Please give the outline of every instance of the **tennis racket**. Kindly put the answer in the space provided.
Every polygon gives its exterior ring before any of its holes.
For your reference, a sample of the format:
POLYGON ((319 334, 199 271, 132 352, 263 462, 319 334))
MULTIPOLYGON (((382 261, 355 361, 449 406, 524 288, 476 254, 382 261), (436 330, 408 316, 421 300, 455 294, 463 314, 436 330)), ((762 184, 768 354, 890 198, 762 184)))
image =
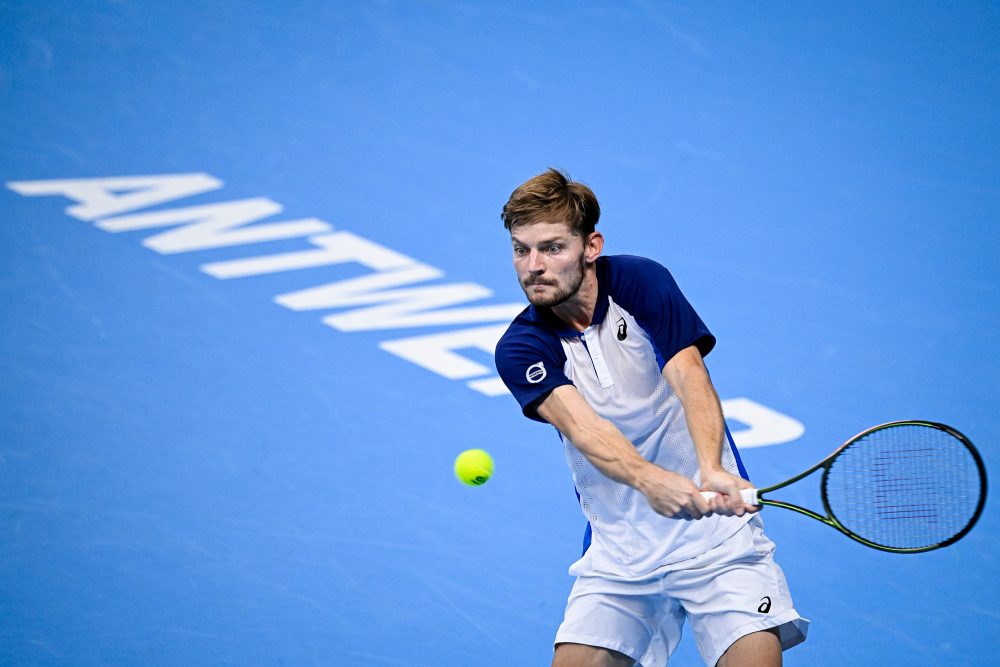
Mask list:
MULTIPOLYGON (((913 420, 893 422, 873 427, 853 437, 822 461, 798 475, 776 485, 758 489, 743 489, 741 495, 745 504, 780 507, 798 512, 830 526, 866 546, 893 553, 919 553, 945 547, 964 537, 976 523, 984 507, 987 487, 986 470, 980 455, 968 438, 953 428, 939 423, 913 420), (822 468, 821 495, 826 515, 769 497, 772 492, 795 483, 822 468)), ((713 498, 715 492, 702 492, 706 499, 713 498)))

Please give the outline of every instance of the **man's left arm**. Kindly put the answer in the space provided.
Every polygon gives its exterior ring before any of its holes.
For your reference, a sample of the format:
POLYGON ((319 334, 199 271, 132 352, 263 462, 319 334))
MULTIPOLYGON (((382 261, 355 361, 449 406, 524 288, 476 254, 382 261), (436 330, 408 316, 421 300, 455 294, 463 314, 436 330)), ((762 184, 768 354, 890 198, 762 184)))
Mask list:
POLYGON ((751 488, 751 484, 740 477, 729 473, 722 467, 721 458, 723 442, 725 436, 724 419, 719 399, 704 364, 700 351, 694 346, 689 346, 676 353, 665 365, 662 372, 684 408, 686 423, 695 446, 703 489, 723 493, 708 503, 716 513, 741 515, 754 509, 743 504, 739 494, 740 489, 751 488))

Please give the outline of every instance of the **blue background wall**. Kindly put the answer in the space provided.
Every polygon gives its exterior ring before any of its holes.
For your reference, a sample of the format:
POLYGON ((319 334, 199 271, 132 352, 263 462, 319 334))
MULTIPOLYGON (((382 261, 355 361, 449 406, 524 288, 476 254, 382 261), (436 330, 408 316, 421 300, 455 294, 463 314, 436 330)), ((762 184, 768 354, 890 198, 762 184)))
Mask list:
MULTIPOLYGON (((521 301, 498 211, 515 185, 553 164, 591 185, 601 200, 608 252, 646 253, 667 265, 721 342, 709 361, 722 398, 748 397, 803 422, 807 433, 794 442, 744 452, 753 479, 763 484, 785 479, 868 425, 900 418, 935 418, 967 433, 997 470, 996 419, 1000 278, 996 265, 1000 216, 1000 9, 996 3, 644 3, 235 3, 7 2, 0 5, 0 178, 2 182, 200 172, 224 181, 223 188, 160 208, 265 196, 283 205, 282 219, 315 217, 445 271, 441 282, 475 282, 495 292, 486 303, 521 301)), ((276 295, 355 275, 336 266, 221 282, 198 269, 206 262, 305 248, 303 239, 164 256, 141 245, 152 231, 111 234, 66 214, 66 197, 27 197, 5 187, 0 194, 0 660, 10 664, 210 664, 547 665, 584 524, 552 429, 522 420, 510 397, 486 397, 381 350, 380 342, 446 330, 440 327, 345 333, 273 303, 276 295), (478 490, 461 486, 451 474, 452 458, 467 447, 486 447, 497 461, 495 478, 478 490)), ((939 553, 900 558, 866 550, 822 526, 776 510, 764 514, 801 612, 814 622, 808 642, 785 655, 789 665, 993 664, 1000 628, 993 600, 998 523, 990 507, 968 539, 939 553)), ((672 664, 698 664, 688 638, 672 664)), ((809 484, 789 499, 815 501, 809 484)))

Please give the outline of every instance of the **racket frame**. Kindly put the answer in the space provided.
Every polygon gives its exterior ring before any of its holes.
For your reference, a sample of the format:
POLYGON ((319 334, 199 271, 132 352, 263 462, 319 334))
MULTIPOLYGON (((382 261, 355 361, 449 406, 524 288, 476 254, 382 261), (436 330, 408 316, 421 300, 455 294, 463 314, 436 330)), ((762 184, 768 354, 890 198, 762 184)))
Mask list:
POLYGON ((871 548, 892 553, 921 553, 941 548, 954 543, 966 535, 976 524, 985 506, 987 491, 987 477, 984 463, 981 456, 968 438, 953 428, 940 423, 921 420, 902 420, 882 424, 869 428, 851 438, 821 461, 803 472, 776 485, 757 489, 757 497, 760 505, 778 507, 802 514, 834 528, 854 540, 871 548), (926 546, 902 548, 885 546, 866 539, 842 525, 831 510, 827 496, 827 479, 833 463, 841 453, 866 436, 883 429, 907 425, 936 428, 959 440, 969 451, 977 467, 981 488, 981 492, 976 509, 968 522, 959 532, 942 542, 926 546), (782 501, 766 499, 765 494, 786 487, 814 473, 823 468, 820 490, 822 503, 826 512, 826 517, 810 509, 782 501))

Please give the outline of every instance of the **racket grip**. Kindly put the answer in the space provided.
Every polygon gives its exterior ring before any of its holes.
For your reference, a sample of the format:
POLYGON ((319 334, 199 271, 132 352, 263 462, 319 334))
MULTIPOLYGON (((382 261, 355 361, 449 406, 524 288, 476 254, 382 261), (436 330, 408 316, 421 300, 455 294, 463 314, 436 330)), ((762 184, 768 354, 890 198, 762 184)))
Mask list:
MULTIPOLYGON (((756 506, 760 504, 758 494, 758 490, 754 488, 742 489, 740 492, 741 497, 745 505, 756 506)), ((719 494, 715 492, 709 491, 704 491, 700 493, 706 501, 710 500, 719 494)))

